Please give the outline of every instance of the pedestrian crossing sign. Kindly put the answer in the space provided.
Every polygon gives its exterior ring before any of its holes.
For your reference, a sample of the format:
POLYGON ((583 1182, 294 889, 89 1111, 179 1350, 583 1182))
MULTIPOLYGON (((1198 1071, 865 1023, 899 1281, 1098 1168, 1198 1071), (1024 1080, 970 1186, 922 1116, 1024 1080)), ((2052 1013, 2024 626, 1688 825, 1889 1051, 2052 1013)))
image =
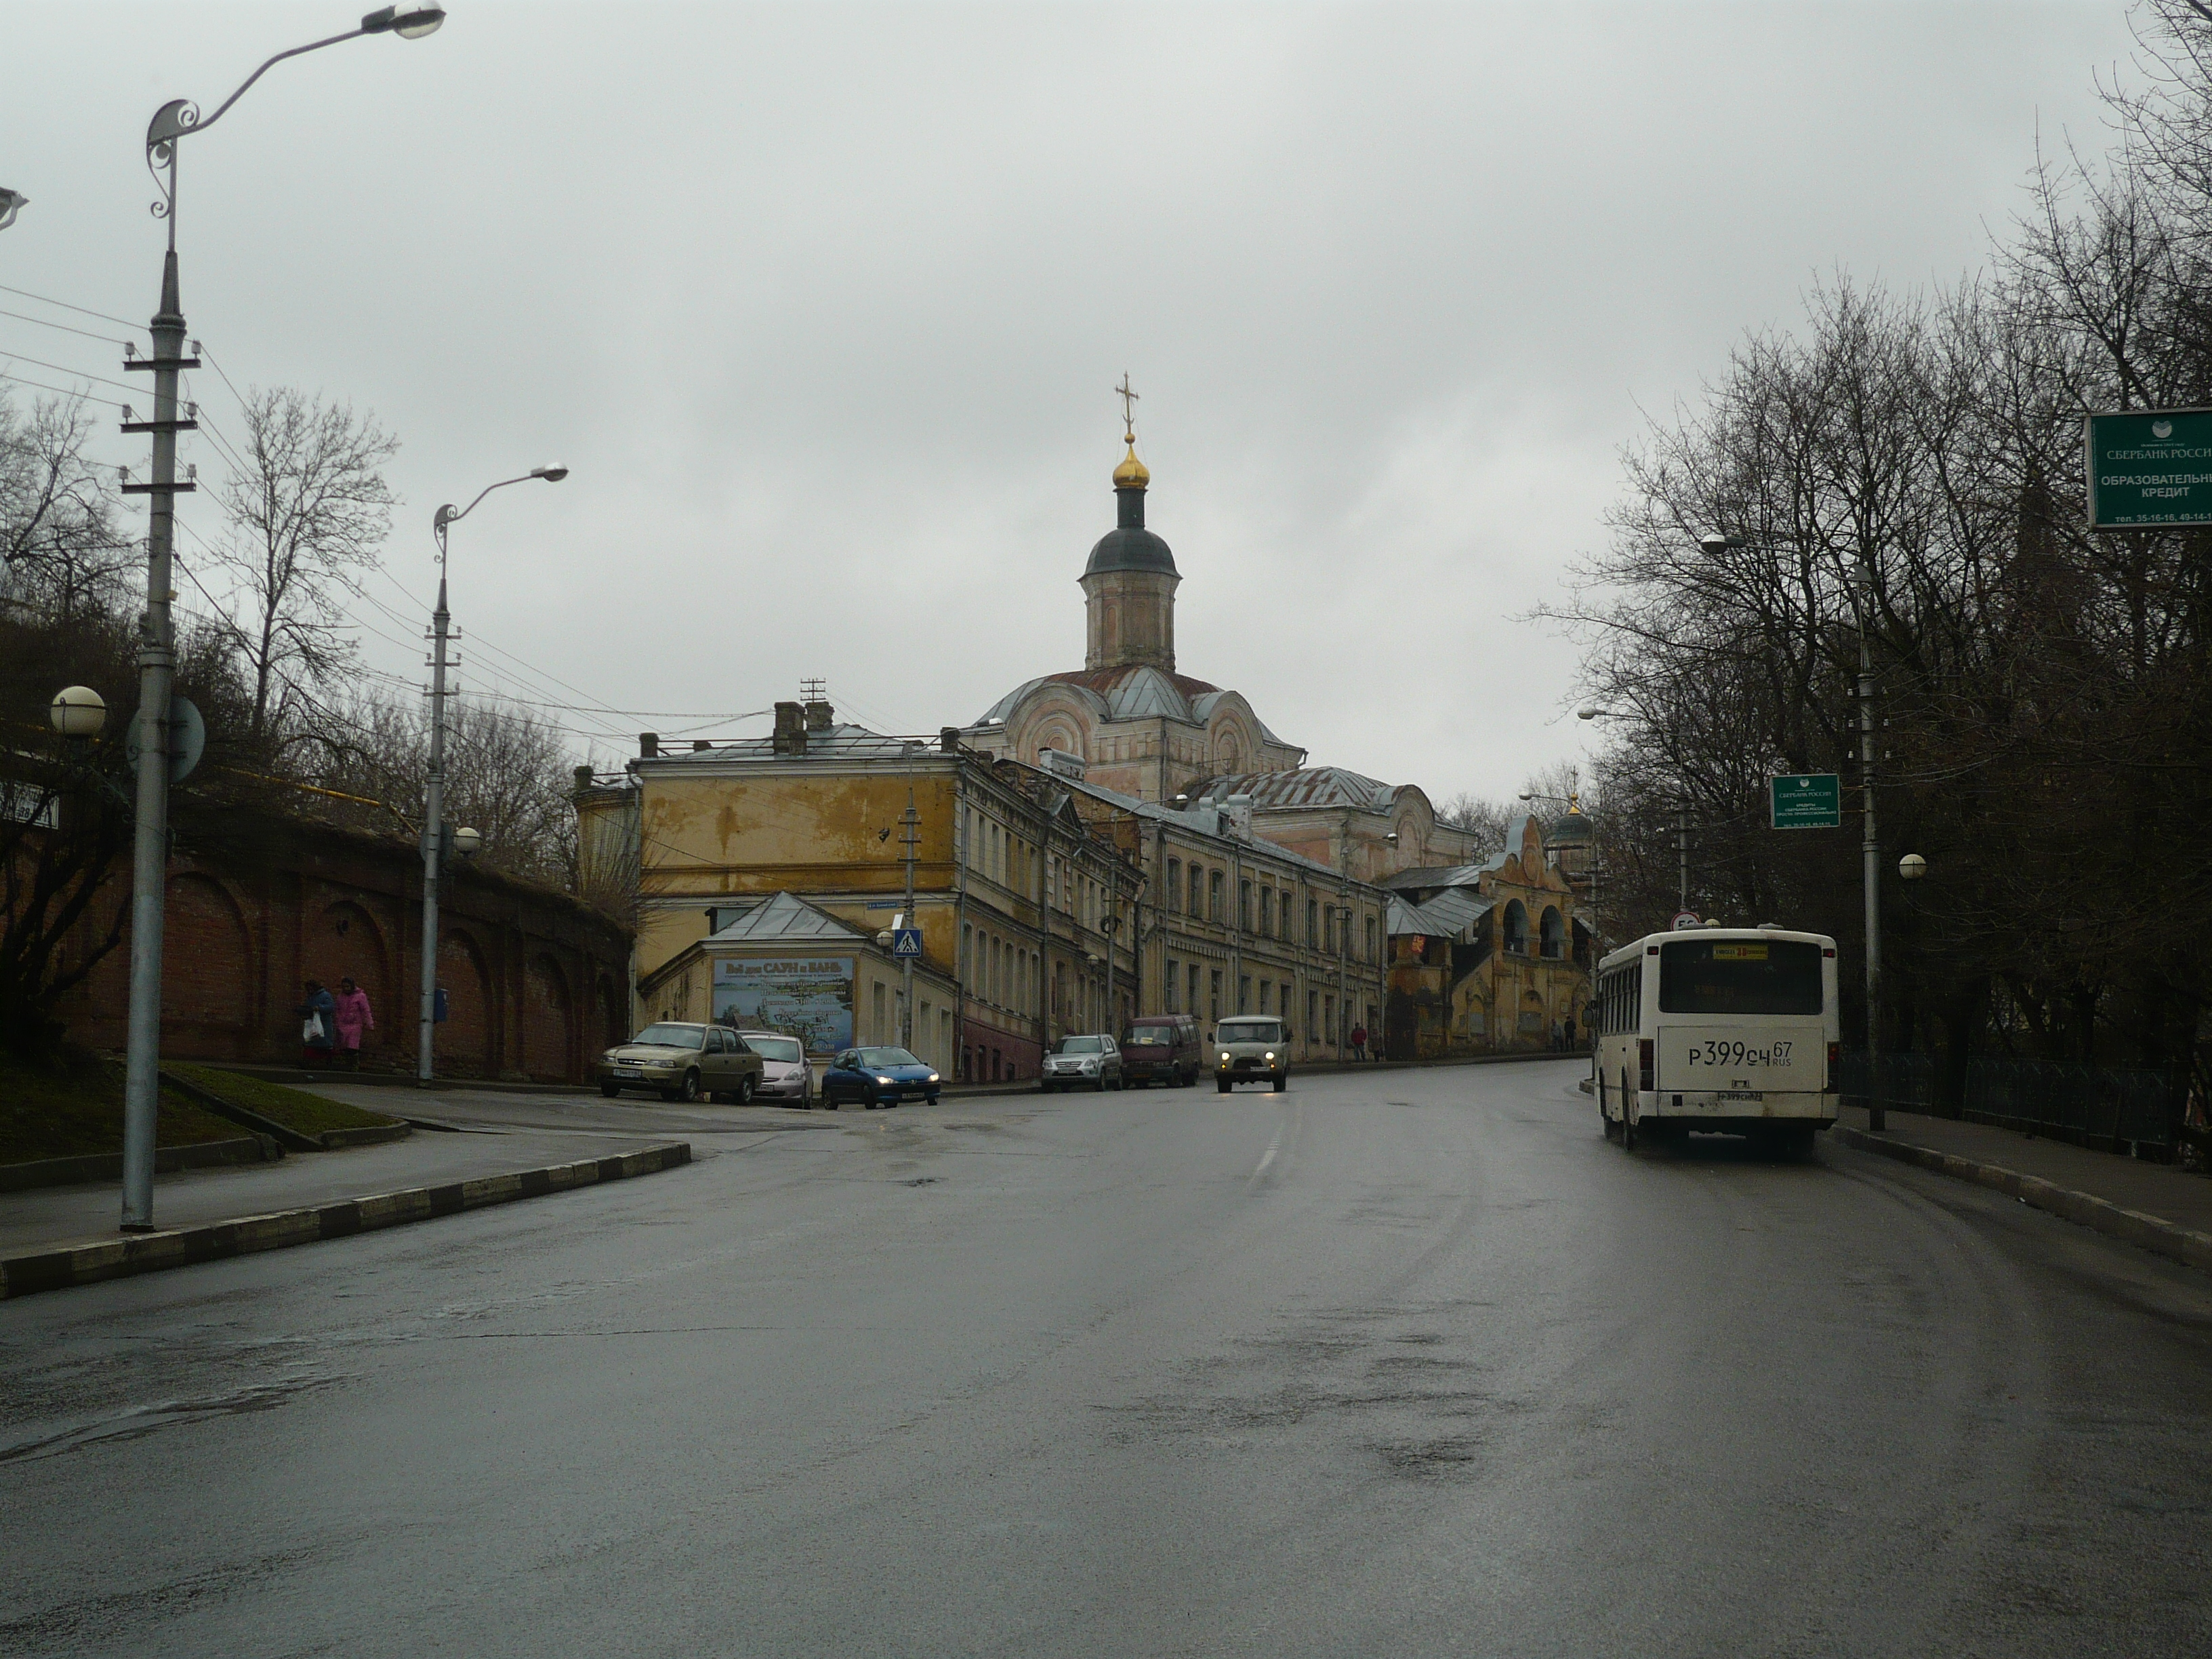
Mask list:
POLYGON ((902 927, 894 931, 892 953, 894 958, 919 958, 923 955, 922 940, 922 930, 917 927, 902 927))

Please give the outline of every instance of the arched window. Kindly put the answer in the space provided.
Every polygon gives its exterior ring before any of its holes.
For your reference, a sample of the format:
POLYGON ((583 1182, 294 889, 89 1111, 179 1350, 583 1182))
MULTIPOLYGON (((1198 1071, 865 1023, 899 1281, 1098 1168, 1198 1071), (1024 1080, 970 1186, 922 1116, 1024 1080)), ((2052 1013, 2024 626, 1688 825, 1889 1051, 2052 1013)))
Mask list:
POLYGON ((1563 957, 1565 936, 1563 918, 1560 910, 1555 906, 1547 906, 1542 913, 1540 921, 1540 954, 1546 958, 1557 960, 1563 957))
POLYGON ((1215 869, 1209 873, 1209 919, 1218 923, 1223 918, 1223 904, 1225 880, 1224 872, 1215 869))
POLYGON ((1181 889, 1182 866, 1180 860, 1170 859, 1166 866, 1166 885, 1167 908, 1172 910, 1179 908, 1182 902, 1181 889))
POLYGON ((1188 878, 1189 885, 1188 911, 1194 918, 1203 917, 1203 870, 1194 863, 1189 868, 1188 878))
POLYGON ((1502 929, 1504 950, 1509 953, 1526 955, 1528 949, 1528 920, 1525 907, 1518 899, 1510 901, 1504 910, 1502 929))

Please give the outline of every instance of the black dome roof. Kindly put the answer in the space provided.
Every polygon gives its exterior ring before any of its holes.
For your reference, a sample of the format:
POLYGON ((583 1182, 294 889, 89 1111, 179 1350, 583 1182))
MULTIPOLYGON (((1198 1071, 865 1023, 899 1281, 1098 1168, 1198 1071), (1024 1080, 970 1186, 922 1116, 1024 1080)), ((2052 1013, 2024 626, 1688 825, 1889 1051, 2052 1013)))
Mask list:
POLYGON ((1142 527, 1122 526, 1109 532, 1095 544, 1086 566, 1085 574, 1134 570, 1178 574, 1169 545, 1156 534, 1142 527))

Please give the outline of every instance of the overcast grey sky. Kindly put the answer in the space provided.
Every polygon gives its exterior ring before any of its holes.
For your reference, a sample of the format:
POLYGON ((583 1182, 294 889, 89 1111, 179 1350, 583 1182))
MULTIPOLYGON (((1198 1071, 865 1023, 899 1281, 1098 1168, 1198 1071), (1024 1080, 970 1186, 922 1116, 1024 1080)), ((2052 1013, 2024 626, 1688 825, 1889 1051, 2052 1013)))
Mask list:
MULTIPOLYGON (((769 703, 817 674, 847 715, 902 732, 967 721, 1030 675, 1082 665, 1081 563, 1112 519, 1120 374, 1134 376, 1152 523, 1176 551, 1180 667, 1245 693, 1267 722, 1314 757, 1429 789, 1504 794, 1593 735, 1571 717, 1577 648, 1522 617, 1602 535, 1622 443, 1712 373, 1745 328, 1793 323, 1808 283, 1838 267, 1903 286, 1955 278, 2017 209, 2039 132, 2103 147, 2093 80, 2131 49, 2124 2, 1389 6, 453 3, 447 26, 427 40, 362 40, 279 67, 182 156, 180 254, 191 329, 239 386, 287 383, 352 398, 404 441, 392 479, 405 497, 374 594, 415 626, 434 582, 431 511, 544 459, 569 464, 568 483, 503 491, 454 532, 454 599, 474 685, 637 713, 557 715, 576 731, 677 730, 769 703)), ((0 179, 32 200, 0 242, 0 283, 130 319, 152 313, 162 240, 141 150, 146 120, 171 96, 213 106, 268 53, 349 26, 368 0, 171 3, 9 8, 0 179)), ((0 371, 58 382, 24 356, 118 379, 111 345, 0 317, 0 371)), ((371 663, 419 678, 410 627, 364 607, 371 663)), ((234 434, 237 404, 205 370, 194 394, 234 434)), ((0 309, 105 325, 0 295, 0 309)), ((184 516, 216 534, 207 496, 184 516)))

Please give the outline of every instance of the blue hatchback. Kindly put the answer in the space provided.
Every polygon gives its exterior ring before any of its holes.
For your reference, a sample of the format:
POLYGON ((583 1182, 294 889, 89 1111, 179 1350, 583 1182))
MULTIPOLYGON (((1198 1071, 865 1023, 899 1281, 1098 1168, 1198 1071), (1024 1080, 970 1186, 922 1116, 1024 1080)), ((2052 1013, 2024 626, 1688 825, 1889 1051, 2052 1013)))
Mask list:
POLYGON ((939 1098, 939 1074, 901 1047, 870 1047, 847 1050, 837 1054, 822 1078, 821 1091, 824 1103, 834 1109, 846 1099, 856 1099, 869 1109, 896 1105, 902 1100, 922 1100, 933 1103, 939 1098))

